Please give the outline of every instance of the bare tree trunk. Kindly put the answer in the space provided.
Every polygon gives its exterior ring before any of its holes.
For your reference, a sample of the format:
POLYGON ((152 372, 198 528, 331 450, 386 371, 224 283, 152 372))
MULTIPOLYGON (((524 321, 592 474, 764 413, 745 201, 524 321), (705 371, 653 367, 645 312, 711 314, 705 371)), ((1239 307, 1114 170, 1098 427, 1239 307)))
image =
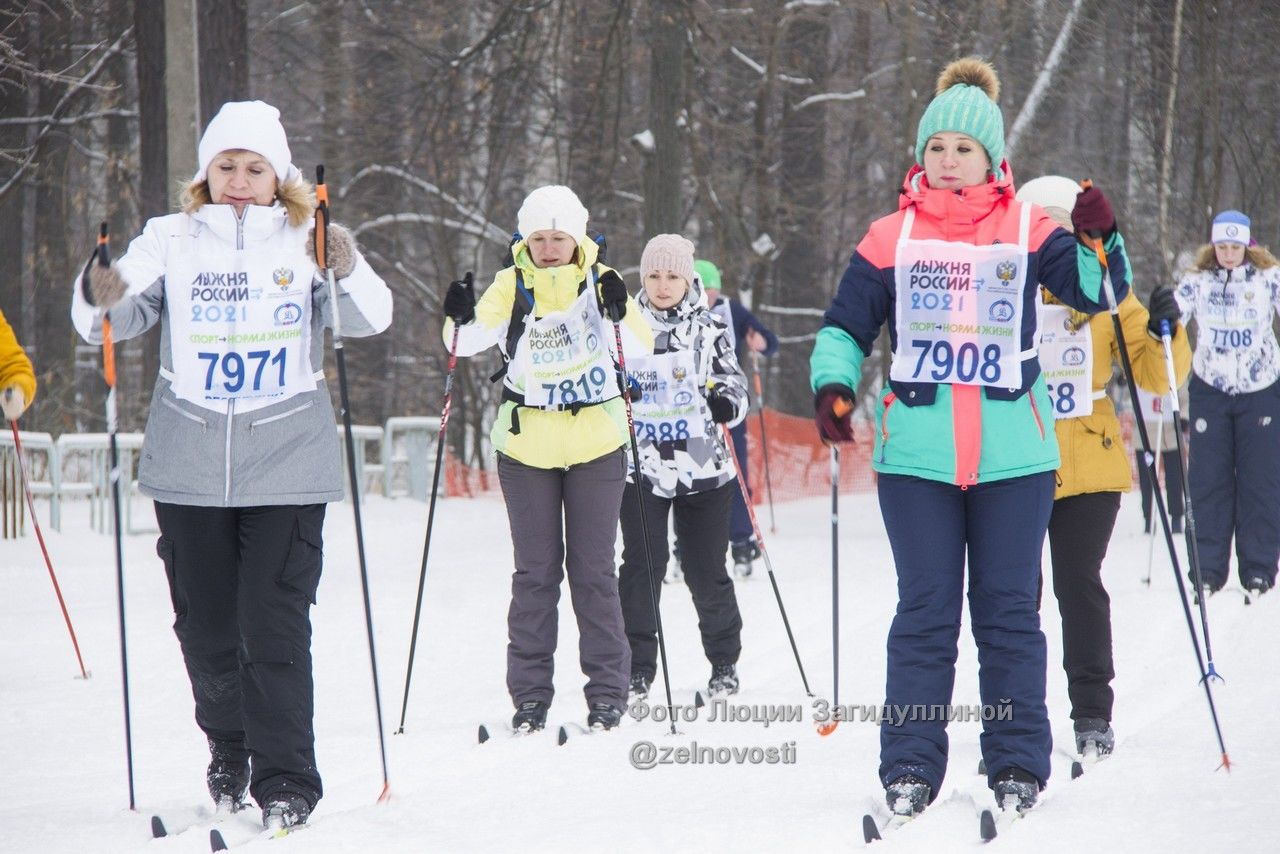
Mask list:
POLYGON ((1169 246, 1168 199, 1171 192, 1170 181, 1173 157, 1173 132, 1175 120, 1175 107, 1178 84, 1178 70, 1180 50, 1183 0, 1176 0, 1174 12, 1173 31, 1169 62, 1170 80, 1164 114, 1164 135, 1161 148, 1162 158, 1158 191, 1158 241, 1161 257, 1168 271, 1172 269, 1173 257, 1169 246))
POLYGON ((249 74, 247 0, 196 0, 201 122, 204 127, 224 102, 250 99, 249 74))
POLYGON ((650 127, 654 137, 654 150, 645 165, 645 201, 644 224, 646 237, 661 233, 677 233, 681 228, 681 179, 684 163, 681 121, 681 111, 685 98, 685 50, 687 34, 687 4, 681 0, 652 0, 651 4, 650 127))

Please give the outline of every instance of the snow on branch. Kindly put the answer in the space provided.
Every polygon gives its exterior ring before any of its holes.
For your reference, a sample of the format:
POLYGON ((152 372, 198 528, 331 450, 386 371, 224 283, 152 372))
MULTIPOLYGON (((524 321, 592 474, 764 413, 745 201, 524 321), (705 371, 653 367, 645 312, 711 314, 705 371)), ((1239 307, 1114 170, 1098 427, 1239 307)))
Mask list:
MULTIPOLYGON (((469 225, 461 230, 494 242, 505 247, 511 238, 506 230, 491 222, 480 212, 444 191, 434 184, 418 177, 407 171, 396 167, 374 164, 361 169, 338 190, 338 198, 344 198, 353 185, 368 175, 383 174, 399 178, 409 184, 437 196, 449 204, 468 221, 469 225)), ((434 217, 429 221, 454 226, 454 221, 434 217)), ((383 224, 384 217, 370 223, 383 224)))
MULTIPOLYGON (((387 214, 361 223, 352 230, 352 235, 358 237, 365 231, 386 226, 400 224, 442 225, 484 239, 494 240, 494 235, 486 231, 486 226, 428 214, 412 213, 387 214)), ((504 231, 502 240, 498 241, 504 248, 509 243, 504 231)))
POLYGON ((834 0, 791 0, 784 5, 784 11, 789 12, 805 8, 839 7, 839 3, 834 0))
POLYGON ((75 116, 59 117, 52 115, 4 118, 0 119, 0 126, 13 125, 43 124, 55 126, 67 126, 102 118, 114 117, 125 118, 137 118, 139 114, 137 110, 125 109, 107 109, 80 114, 75 116))
POLYGON ((749 57, 736 47, 730 46, 730 53, 735 56, 751 68, 757 73, 763 76, 767 73, 767 68, 749 57))
POLYGON ((812 105, 829 101, 847 101, 856 100, 865 97, 867 93, 865 89, 859 89, 855 91, 844 93, 824 93, 811 96, 805 98, 792 107, 792 111, 794 112, 812 105))
POLYGON ((1059 66, 1074 27, 1075 22, 1084 0, 1075 0, 1066 16, 1057 37, 1008 135, 1005 148, 1006 158, 1011 160, 1022 135, 1031 124, 1059 66))
POLYGON ((756 308, 757 311, 765 312, 782 315, 805 316, 810 316, 823 317, 825 312, 821 309, 802 307, 792 307, 763 304, 756 308))

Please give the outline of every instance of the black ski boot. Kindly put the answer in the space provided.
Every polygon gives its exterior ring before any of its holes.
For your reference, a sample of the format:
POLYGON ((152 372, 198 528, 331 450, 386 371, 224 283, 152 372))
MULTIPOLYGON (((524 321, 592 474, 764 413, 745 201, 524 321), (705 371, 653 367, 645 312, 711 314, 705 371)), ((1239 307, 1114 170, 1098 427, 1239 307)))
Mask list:
POLYGON ((543 701, 532 700, 520 703, 512 719, 512 728, 518 733, 529 733, 544 729, 545 727, 549 704, 543 701))
POLYGON ((1038 797, 1039 781, 1027 771, 1017 767, 1010 767, 997 774, 992 788, 997 805, 1002 810, 1016 809, 1019 813, 1027 811, 1035 804, 1038 797))
POLYGON ((1115 734, 1108 721, 1100 718, 1081 718, 1074 722, 1075 745, 1077 754, 1084 756, 1088 747, 1092 745, 1097 756, 1104 756, 1110 754, 1114 748, 1115 734))
POLYGON ((243 808, 250 781, 250 770, 249 753, 242 741, 226 741, 209 737, 208 741, 211 757, 207 770, 207 786, 217 811, 236 812, 243 808))
POLYGON ((1261 575, 1256 575, 1248 578, 1244 585, 1245 589, 1251 598, 1256 598, 1266 593, 1273 585, 1270 579, 1261 575))
POLYGON ((265 797, 263 805, 263 824, 266 829, 279 830, 305 824, 312 809, 310 802, 301 794, 293 791, 281 791, 265 797))
POLYGON ((652 677, 644 673, 636 672, 631 675, 629 684, 628 701, 628 705, 647 699, 650 687, 652 677))
POLYGON ((611 730, 620 724, 622 713, 621 709, 604 702, 592 703, 587 721, 588 728, 595 730, 611 730))
POLYGON ((729 664, 725 665, 713 665, 712 674, 708 683, 708 693, 710 697, 726 696, 738 693, 740 684, 735 665, 729 664))
POLYGON ((913 774, 906 774, 897 778, 886 786, 886 802, 891 812, 896 816, 912 817, 923 811, 929 802, 931 795, 931 788, 925 780, 913 774))
POLYGON ((753 570, 753 561, 761 557, 761 551, 753 537, 743 541, 731 543, 731 553, 734 565, 734 573, 740 577, 747 577, 751 575, 753 570))

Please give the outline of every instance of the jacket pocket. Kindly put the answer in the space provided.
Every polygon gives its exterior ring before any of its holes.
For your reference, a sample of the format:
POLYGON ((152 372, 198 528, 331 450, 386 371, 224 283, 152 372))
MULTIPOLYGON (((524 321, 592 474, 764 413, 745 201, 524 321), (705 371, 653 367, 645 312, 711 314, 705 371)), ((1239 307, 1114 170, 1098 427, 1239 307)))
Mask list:
POLYGON ((311 603, 315 605, 322 566, 322 524, 301 514, 296 517, 294 532, 294 538, 277 583, 307 598, 311 603))
POLYGON ((200 496, 216 496, 220 500, 224 492, 225 464, 222 438, 226 418, 211 411, 194 411, 172 396, 162 382, 154 393, 137 470, 137 479, 141 485, 169 495, 200 496))
POLYGON ((315 401, 313 399, 280 413, 270 416, 250 421, 250 432, 264 425, 283 420, 308 409, 313 406, 315 401))
POLYGON ((166 397, 161 397, 161 403, 175 412, 179 415, 192 421, 200 425, 203 430, 207 430, 208 424, 207 420, 193 413, 186 411, 173 401, 166 397))
POLYGON ((881 415, 880 422, 881 451, 880 460, 882 464, 885 462, 885 456, 890 437, 890 433, 888 427, 888 418, 890 410, 897 400, 896 394, 891 391, 884 397, 884 408, 881 415))

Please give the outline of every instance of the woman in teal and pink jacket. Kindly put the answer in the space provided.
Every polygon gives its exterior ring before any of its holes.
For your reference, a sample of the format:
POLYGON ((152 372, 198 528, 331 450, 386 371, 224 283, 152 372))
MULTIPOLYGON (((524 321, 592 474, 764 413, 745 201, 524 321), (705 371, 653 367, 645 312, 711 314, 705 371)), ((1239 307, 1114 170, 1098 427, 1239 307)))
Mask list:
MULTIPOLYGON (((923 809, 939 792, 947 764, 946 706, 951 702, 967 559, 971 624, 978 648, 983 719, 982 752, 998 805, 1029 809, 1049 775, 1052 742, 1045 703, 1046 648, 1037 613, 1040 556, 1054 497, 1054 472, 1059 465, 1050 399, 1036 354, 1036 291, 1041 283, 1066 304, 1089 314, 1106 308, 1097 253, 1052 221, 1040 207, 1017 202, 1004 148, 996 73, 988 63, 969 57, 946 67, 918 128, 917 163, 907 175, 897 212, 874 222, 855 250, 810 356, 818 429, 826 441, 852 441, 849 412, 866 358, 887 321, 893 353, 889 382, 876 409, 875 467, 881 507, 897 570, 899 602, 888 640, 886 707, 903 709, 882 724, 880 777, 891 809, 907 816, 923 809)), ((1129 264, 1108 201, 1098 188, 1082 191, 1072 212, 1077 234, 1101 237, 1117 300, 1128 292, 1129 264)))

